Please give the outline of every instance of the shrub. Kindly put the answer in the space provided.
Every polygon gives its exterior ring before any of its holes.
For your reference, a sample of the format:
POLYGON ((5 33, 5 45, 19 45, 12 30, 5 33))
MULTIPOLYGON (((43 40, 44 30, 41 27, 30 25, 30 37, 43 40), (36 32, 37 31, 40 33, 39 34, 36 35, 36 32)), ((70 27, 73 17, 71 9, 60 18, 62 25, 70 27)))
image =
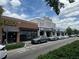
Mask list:
POLYGON ((36 59, 79 59, 79 40, 76 41, 72 43, 59 48, 53 51, 51 51, 46 54, 38 56, 38 58, 36 59))
POLYGON ((24 47, 25 44, 23 43, 15 43, 13 44, 7 44, 6 47, 7 50, 10 50, 18 48, 24 47))

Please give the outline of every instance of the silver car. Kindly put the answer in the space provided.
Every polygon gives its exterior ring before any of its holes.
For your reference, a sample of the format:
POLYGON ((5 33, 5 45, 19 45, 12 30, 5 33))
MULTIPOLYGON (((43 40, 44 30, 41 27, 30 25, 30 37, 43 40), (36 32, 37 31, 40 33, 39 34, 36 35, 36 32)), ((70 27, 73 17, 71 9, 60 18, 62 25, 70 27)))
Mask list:
POLYGON ((6 59, 7 57, 7 50, 5 49, 5 45, 0 45, 0 59, 6 59))
POLYGON ((41 36, 40 37, 32 39, 31 42, 33 44, 38 44, 42 43, 47 42, 47 37, 41 36))
POLYGON ((54 41, 58 40, 58 37, 57 36, 53 36, 51 37, 47 37, 49 38, 48 41, 54 41))

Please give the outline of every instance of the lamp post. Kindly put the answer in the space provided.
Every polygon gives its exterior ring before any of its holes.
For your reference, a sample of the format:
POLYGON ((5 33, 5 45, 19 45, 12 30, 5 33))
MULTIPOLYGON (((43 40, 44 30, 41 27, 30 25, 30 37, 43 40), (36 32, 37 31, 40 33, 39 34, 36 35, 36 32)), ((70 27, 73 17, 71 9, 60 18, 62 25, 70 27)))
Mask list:
MULTIPOLYGON (((8 36, 7 38, 8 32, 7 25, 5 29, 6 35, 5 44, 9 43, 7 41, 8 36)), ((4 26, 5 28, 6 21, 4 19, 4 26)))
POLYGON ((8 44, 7 40, 8 36, 7 38, 8 32, 6 28, 6 39, 5 40, 6 44, 8 44))
POLYGON ((7 31, 7 27, 5 27, 6 23, 5 19, 3 19, 3 23, 2 28, 2 30, 3 28, 2 33, 3 38, 4 36, 6 37, 4 38, 3 39, 3 43, 1 44, 7 44, 7 38, 8 32, 7 31), (3 34, 5 33, 5 35, 3 34))

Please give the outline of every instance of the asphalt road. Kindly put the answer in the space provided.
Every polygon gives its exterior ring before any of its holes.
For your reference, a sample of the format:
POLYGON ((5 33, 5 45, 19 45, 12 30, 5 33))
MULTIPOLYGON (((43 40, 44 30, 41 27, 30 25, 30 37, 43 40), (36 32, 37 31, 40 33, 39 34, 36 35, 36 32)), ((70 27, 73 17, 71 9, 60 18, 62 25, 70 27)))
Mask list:
POLYGON ((71 38, 67 39, 55 41, 53 41, 46 43, 42 44, 34 45, 28 47, 24 47, 21 51, 17 52, 18 51, 13 52, 9 52, 8 54, 8 58, 6 59, 36 59, 38 55, 39 56, 41 54, 43 54, 56 49, 62 46, 70 43, 76 40, 78 40, 78 38, 71 38))

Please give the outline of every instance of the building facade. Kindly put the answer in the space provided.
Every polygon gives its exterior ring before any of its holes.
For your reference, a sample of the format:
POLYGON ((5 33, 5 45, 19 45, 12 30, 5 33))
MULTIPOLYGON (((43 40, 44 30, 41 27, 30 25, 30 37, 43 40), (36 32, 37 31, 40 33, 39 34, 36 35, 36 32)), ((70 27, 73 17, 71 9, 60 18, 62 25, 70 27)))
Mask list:
POLYGON ((45 36, 49 37, 55 35, 56 24, 51 21, 53 20, 48 17, 43 17, 41 18, 37 18, 30 20, 33 22, 38 24, 38 28, 39 28, 38 32, 38 36, 45 36))
POLYGON ((38 25, 35 23, 31 22, 18 19, 4 16, 2 16, 0 20, 1 24, 0 22, 0 28, 1 26, 0 31, 1 29, 0 33, 1 35, 0 36, 0 40, 2 44, 5 40, 6 41, 9 43, 16 42, 17 42, 30 40, 36 37, 37 37, 38 25), (1 38, 1 36, 2 36, 2 37, 1 38))

